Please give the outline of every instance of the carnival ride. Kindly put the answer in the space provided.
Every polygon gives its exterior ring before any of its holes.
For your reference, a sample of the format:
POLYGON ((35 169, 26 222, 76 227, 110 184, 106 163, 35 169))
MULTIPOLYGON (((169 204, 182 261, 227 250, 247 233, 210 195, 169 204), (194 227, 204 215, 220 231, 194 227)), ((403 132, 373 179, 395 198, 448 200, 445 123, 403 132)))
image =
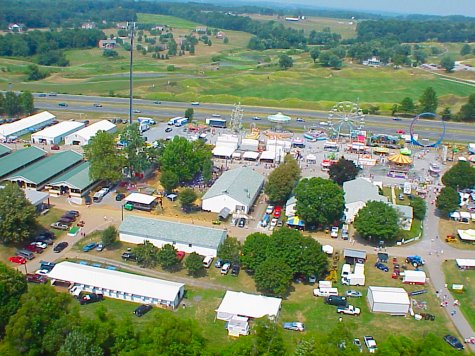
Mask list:
POLYGON ((338 103, 333 106, 329 113, 329 129, 334 137, 334 138, 338 140, 343 137, 352 140, 357 136, 357 131, 364 129, 364 115, 358 104, 348 101, 344 101, 338 103))

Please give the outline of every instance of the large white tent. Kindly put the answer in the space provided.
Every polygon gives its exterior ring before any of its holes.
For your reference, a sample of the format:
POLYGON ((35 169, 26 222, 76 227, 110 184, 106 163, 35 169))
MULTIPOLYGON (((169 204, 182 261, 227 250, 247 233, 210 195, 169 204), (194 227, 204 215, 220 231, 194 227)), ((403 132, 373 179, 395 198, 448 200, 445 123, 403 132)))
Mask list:
POLYGON ((459 269, 466 269, 475 268, 475 259, 456 259, 456 263, 459 269))
POLYGON ((58 144, 68 135, 79 130, 85 126, 85 124, 81 122, 73 121, 64 121, 50 127, 44 129, 31 135, 31 139, 32 143, 58 144))
POLYGON ((217 314, 217 319, 226 321, 231 319, 236 316, 243 316, 253 318, 261 318, 265 316, 268 316, 272 318, 277 318, 280 310, 282 299, 251 294, 241 292, 227 291, 218 309, 216 310, 217 314))
POLYGON ((409 297, 407 292, 402 288, 383 287, 375 286, 369 286, 368 289, 367 299, 369 304, 370 310, 373 312, 379 312, 388 313, 392 315, 405 315, 409 311, 410 303, 409 297))
POLYGON ((470 229, 466 230, 457 230, 459 235, 460 239, 467 241, 475 241, 475 230, 473 229, 470 229))

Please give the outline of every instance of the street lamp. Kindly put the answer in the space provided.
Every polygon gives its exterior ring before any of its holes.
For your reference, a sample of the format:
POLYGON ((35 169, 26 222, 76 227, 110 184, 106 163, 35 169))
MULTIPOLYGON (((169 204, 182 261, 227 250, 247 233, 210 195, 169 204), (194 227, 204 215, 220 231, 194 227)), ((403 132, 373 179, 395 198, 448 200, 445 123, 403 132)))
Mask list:
POLYGON ((134 34, 136 26, 136 22, 128 22, 127 25, 128 29, 130 32, 131 43, 130 50, 130 56, 129 77, 129 124, 132 124, 132 114, 133 108, 132 110, 133 102, 133 60, 134 38, 134 34))

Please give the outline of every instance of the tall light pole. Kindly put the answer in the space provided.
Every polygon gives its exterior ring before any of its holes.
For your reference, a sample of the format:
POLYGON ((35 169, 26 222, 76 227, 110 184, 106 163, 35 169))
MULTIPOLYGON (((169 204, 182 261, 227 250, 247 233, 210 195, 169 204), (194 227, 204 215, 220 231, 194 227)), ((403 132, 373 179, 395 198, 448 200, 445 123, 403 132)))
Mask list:
POLYGON ((134 35, 136 23, 134 22, 128 22, 127 26, 130 33, 131 42, 130 45, 130 56, 129 77, 129 124, 132 124, 133 102, 133 59, 134 39, 134 35))

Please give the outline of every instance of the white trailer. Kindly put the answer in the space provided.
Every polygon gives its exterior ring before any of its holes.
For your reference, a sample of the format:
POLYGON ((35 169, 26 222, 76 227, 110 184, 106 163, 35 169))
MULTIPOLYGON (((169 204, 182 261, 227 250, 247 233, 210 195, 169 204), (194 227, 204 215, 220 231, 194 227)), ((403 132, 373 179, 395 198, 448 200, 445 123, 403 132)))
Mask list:
POLYGON ((365 284, 365 275, 363 274, 359 274, 351 273, 353 274, 349 274, 345 277, 342 277, 341 283, 344 285, 359 286, 364 286, 365 284))
POLYGON ((416 271, 408 270, 404 272, 403 279, 403 283, 408 284, 413 284, 424 285, 426 282, 426 275, 424 271, 416 271))

